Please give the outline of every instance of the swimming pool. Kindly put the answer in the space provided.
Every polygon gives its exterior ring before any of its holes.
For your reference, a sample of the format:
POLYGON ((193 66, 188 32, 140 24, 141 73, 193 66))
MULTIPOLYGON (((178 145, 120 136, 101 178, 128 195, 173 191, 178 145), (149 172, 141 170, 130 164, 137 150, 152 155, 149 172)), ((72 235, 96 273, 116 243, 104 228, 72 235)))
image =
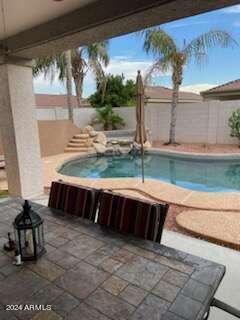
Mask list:
MULTIPOLYGON (((145 177, 158 180, 163 181, 185 188, 198 191, 211 192, 231 192, 240 191, 240 159, 229 159, 209 158, 209 159, 179 156, 173 155, 166 155, 154 153, 148 153, 144 155, 145 177)), ((126 154, 119 156, 104 156, 100 157, 94 156, 82 157, 76 160, 71 161, 63 165, 59 171, 62 174, 70 176, 89 178, 108 178, 141 177, 141 159, 139 156, 135 157, 126 154)))

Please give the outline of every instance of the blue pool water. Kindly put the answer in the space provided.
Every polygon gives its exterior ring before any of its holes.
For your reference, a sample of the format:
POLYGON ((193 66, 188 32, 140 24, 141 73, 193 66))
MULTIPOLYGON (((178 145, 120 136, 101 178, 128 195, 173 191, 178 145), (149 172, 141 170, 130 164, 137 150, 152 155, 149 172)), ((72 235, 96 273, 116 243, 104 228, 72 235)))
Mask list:
MULTIPOLYGON (((209 192, 219 192, 240 191, 240 160, 214 160, 186 158, 156 154, 145 154, 144 158, 145 176, 147 178, 155 179, 168 182, 178 186, 193 190, 209 192)), ((141 160, 139 156, 135 158, 129 155, 123 155, 121 156, 109 156, 99 157, 95 156, 83 158, 65 164, 60 170, 63 175, 90 178, 107 178, 130 177, 141 177, 141 160)))

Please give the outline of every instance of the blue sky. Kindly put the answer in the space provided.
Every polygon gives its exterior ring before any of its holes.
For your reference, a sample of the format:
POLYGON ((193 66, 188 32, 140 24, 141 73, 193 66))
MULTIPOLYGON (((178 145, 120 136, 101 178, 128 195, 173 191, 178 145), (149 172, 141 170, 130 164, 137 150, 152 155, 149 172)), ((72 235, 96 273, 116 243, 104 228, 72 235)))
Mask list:
MULTIPOLYGON (((204 90, 222 83, 240 78, 240 45, 239 47, 224 49, 215 48, 210 51, 207 64, 200 68, 192 63, 185 67, 182 90, 197 92, 204 90)), ((172 22, 160 26, 176 40, 179 46, 183 43, 183 39, 190 40, 204 32, 214 29, 222 29, 228 31, 240 44, 240 5, 236 6, 172 22)), ((126 79, 135 79, 138 68, 144 73, 150 66, 154 59, 143 51, 143 39, 134 34, 127 35, 111 39, 109 46, 110 63, 107 69, 107 73, 118 74, 124 73, 126 79)), ((65 86, 54 79, 52 84, 42 76, 34 80, 34 86, 35 92, 42 93, 54 93, 56 94, 65 93, 65 86)), ((85 98, 95 90, 94 76, 88 72, 84 85, 84 94, 85 98)), ((154 84, 162 85, 171 87, 171 79, 170 75, 162 75, 154 80, 154 84)))

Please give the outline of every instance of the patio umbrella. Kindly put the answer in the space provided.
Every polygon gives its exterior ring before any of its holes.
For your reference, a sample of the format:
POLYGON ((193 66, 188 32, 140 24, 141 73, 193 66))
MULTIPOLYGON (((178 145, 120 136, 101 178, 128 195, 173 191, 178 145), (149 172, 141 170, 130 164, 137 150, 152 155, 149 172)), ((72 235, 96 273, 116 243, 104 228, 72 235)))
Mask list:
POLYGON ((138 71, 137 79, 136 84, 137 97, 136 110, 136 128, 135 141, 139 144, 141 145, 141 156, 142 176, 142 181, 144 184, 144 146, 143 146, 147 139, 146 137, 146 133, 144 115, 144 88, 142 79, 140 71, 138 71))

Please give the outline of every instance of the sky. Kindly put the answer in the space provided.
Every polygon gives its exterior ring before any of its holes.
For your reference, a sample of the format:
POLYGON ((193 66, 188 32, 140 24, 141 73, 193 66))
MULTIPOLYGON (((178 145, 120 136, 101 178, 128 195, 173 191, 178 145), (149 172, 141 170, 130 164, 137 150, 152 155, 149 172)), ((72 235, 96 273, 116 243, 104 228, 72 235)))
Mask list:
MULTIPOLYGON (((161 25, 161 27, 174 38, 180 48, 184 40, 189 41, 204 32, 214 29, 220 29, 229 32, 234 39, 239 42, 239 46, 225 49, 215 48, 208 52, 208 60, 204 65, 200 67, 194 63, 188 64, 185 68, 183 82, 181 89, 183 91, 199 92, 229 81, 235 80, 240 78, 240 5, 235 6, 188 18, 161 25)), ((144 75, 154 61, 154 57, 146 54, 143 49, 143 38, 139 37, 136 33, 133 33, 111 39, 109 43, 108 51, 110 58, 110 62, 106 72, 114 75, 123 73, 126 79, 136 79, 137 70, 141 70, 144 75)), ((39 77, 34 79, 34 89, 36 93, 61 94, 66 93, 65 85, 59 82, 56 77, 52 83, 41 74, 39 77)), ((87 97, 95 91, 95 82, 93 74, 89 72, 85 78, 84 85, 83 96, 87 97)), ((170 71, 169 73, 160 75, 153 80, 153 85, 162 85, 172 88, 170 71)))

